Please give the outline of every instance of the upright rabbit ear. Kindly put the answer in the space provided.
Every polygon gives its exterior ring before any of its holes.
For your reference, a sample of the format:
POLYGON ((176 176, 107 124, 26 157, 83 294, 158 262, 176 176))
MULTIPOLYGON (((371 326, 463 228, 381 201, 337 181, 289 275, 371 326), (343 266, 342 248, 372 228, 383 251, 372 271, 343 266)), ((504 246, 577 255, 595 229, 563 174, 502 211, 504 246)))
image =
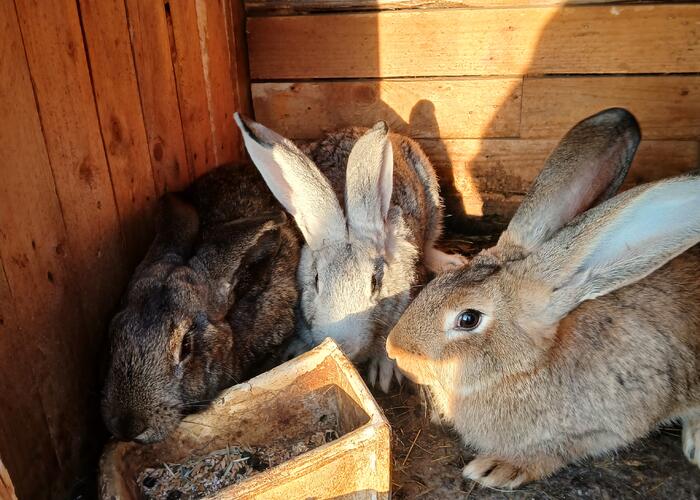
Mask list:
POLYGON ((573 127, 560 142, 548 158, 543 169, 535 180, 530 190, 512 219, 508 227, 499 240, 497 248, 505 259, 519 258, 528 254, 550 238, 563 226, 590 207, 611 197, 617 192, 626 175, 640 140, 639 126, 633 115, 621 108, 611 108, 585 119, 573 127))
POLYGON ((371 238, 380 247, 384 245, 385 224, 392 194, 393 186, 393 152, 386 123, 382 121, 378 123, 357 141, 350 153, 346 173, 345 203, 349 227, 356 234, 371 238))
POLYGON ((246 147, 253 162, 261 173, 273 194, 295 219, 308 245, 312 248, 321 248, 325 241, 337 241, 345 238, 345 219, 336 195, 325 177, 311 160, 298 149, 292 142, 269 129, 236 113, 235 119, 242 133, 246 147))
POLYGON ((212 309, 223 315, 230 308, 233 298, 231 293, 239 275, 245 271, 247 267, 267 260, 278 252, 281 242, 280 228, 288 220, 282 211, 238 220, 213 227, 205 233, 195 255, 189 262, 190 266, 206 276, 211 288, 210 300, 212 309))
POLYGON ((159 260, 167 259, 173 263, 183 263, 190 255, 199 230, 199 218, 194 207, 173 194, 165 194, 159 202, 156 218, 156 236, 138 269, 142 269, 159 260))
POLYGON ((556 321, 583 301, 603 295, 643 278, 700 241, 700 176, 686 176, 637 187, 625 192, 590 210, 562 230, 528 259, 532 265, 533 276, 547 284, 552 291, 550 303, 546 308, 550 321, 556 321))

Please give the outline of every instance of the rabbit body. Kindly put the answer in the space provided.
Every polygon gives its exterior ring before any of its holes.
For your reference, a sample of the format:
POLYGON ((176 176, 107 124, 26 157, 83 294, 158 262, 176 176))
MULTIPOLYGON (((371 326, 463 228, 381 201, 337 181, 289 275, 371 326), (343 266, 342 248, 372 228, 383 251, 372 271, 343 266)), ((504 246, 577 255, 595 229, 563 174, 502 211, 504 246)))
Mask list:
POLYGON ((412 380, 428 386, 438 410, 480 454, 464 468, 464 476, 488 486, 512 488, 552 473, 572 461, 614 450, 647 434, 661 422, 682 417, 684 424, 683 446, 687 457, 697 463, 695 448, 700 446, 700 247, 695 246, 700 240, 700 177, 688 176, 640 186, 612 198, 628 169, 640 138, 636 120, 624 110, 610 109, 583 121, 571 130, 555 150, 498 244, 478 255, 463 269, 443 274, 426 286, 392 330, 387 342, 388 353, 412 380))
POLYGON ((110 324, 109 359, 102 400, 103 419, 109 430, 118 438, 148 443, 162 439, 177 426, 183 416, 207 406, 220 390, 255 374, 268 358, 278 355, 282 344, 293 335, 294 311, 298 297, 295 279, 300 243, 296 230, 267 189, 255 168, 249 165, 220 167, 199 179, 182 196, 167 195, 162 199, 156 237, 143 261, 136 270, 125 295, 122 306, 110 324))
POLYGON ((258 123, 237 117, 249 152, 275 195, 294 217, 306 241, 300 259, 298 278, 301 295, 298 333, 300 339, 291 350, 296 354, 318 344, 326 337, 332 337, 354 362, 370 361, 369 379, 373 383, 378 378, 383 389, 387 390, 393 375, 393 364, 387 359, 384 344, 388 333, 427 276, 427 272, 462 265, 461 256, 446 255, 433 247, 442 230, 442 207, 437 179, 431 164, 416 142, 390 132, 382 121, 372 129, 350 128, 328 134, 320 140, 299 147, 258 123))

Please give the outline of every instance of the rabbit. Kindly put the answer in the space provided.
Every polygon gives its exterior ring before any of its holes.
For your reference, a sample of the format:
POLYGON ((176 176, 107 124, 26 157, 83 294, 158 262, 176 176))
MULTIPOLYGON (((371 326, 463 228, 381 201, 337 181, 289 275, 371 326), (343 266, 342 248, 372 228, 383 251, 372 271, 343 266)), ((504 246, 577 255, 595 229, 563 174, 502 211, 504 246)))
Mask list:
POLYGON ((418 144, 408 138, 389 133, 386 123, 380 121, 372 129, 350 128, 331 133, 317 141, 300 147, 260 124, 236 114, 235 119, 242 133, 248 153, 276 197, 293 217, 305 240, 299 265, 298 280, 301 295, 298 333, 300 341, 292 346, 291 354, 297 354, 320 343, 326 337, 333 338, 348 357, 357 363, 369 361, 369 379, 373 386, 379 377, 379 385, 385 392, 389 390, 394 371, 393 363, 387 358, 384 346, 386 335, 410 301, 417 287, 425 281, 427 270, 437 272, 462 265, 465 261, 462 256, 445 254, 433 247, 441 232, 443 212, 437 179, 432 166, 418 144))
POLYGON ((570 462, 610 452, 646 435, 659 423, 679 418, 683 420, 683 447, 688 458, 698 464, 700 456, 700 245, 700 177, 689 175, 638 186, 611 198, 622 182, 640 140, 640 130, 634 117, 624 109, 612 108, 581 121, 569 131, 552 153, 497 244, 475 256, 465 268, 442 274, 422 289, 387 337, 387 352, 409 379, 428 388, 437 410, 478 454, 463 468, 463 476, 490 487, 512 488, 550 475, 570 462))
POLYGON ((166 195, 161 201, 155 240, 131 280, 121 309, 111 321, 109 336, 109 359, 101 404, 105 425, 117 439, 149 443, 164 439, 186 414, 202 409, 223 389, 255 375, 294 333, 294 313, 298 297, 295 277, 301 242, 293 223, 281 209, 252 165, 221 167, 200 178, 182 195, 166 195))

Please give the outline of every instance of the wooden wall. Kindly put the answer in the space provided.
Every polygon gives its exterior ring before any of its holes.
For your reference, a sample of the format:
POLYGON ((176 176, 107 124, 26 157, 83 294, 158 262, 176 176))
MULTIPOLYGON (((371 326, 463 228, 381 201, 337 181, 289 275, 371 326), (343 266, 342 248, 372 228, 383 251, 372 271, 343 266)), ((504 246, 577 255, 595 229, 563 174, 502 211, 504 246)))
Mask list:
POLYGON ((439 171, 444 196, 452 219, 465 231, 480 231, 479 220, 502 223, 512 214, 555 142, 577 121, 609 106, 625 106, 638 116, 645 136, 627 184, 659 178, 697 167, 700 155, 700 5, 687 4, 584 1, 530 0, 297 0, 246 0, 249 56, 256 119, 295 139, 317 138, 323 131, 347 125, 370 125, 382 118, 394 129, 420 140, 439 171))
POLYGON ((94 472, 96 454, 103 441, 97 403, 99 396, 98 359, 107 323, 131 272, 151 238, 151 218, 155 199, 165 191, 179 189, 213 166, 242 158, 242 146, 231 118, 235 109, 248 109, 249 89, 246 73, 242 4, 233 0, 0 0, 0 263, 0 453, 20 498, 63 497, 77 481, 94 472))

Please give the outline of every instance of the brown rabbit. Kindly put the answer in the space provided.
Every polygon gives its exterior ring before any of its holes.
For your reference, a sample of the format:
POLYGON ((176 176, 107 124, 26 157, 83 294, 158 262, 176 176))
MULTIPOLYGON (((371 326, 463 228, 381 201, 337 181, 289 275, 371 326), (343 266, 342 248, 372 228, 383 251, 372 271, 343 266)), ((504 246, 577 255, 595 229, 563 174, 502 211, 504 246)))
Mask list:
POLYGON ((488 486, 512 488, 550 474, 575 460, 612 451, 647 434, 661 422, 679 418, 683 420, 683 447, 688 458, 697 464, 700 448, 700 248, 694 247, 700 240, 700 177, 686 176, 636 187, 611 199, 625 175, 641 136, 635 118, 623 109, 608 109, 577 124, 558 145, 496 246, 480 253, 465 268, 439 276, 419 293, 388 337, 387 350, 410 379, 428 386, 439 411, 453 424, 463 439, 479 453, 464 469, 463 475, 488 486))
POLYGON ((137 269, 128 288, 121 311, 113 319, 110 326, 109 365, 103 392, 102 409, 105 424, 115 437, 147 443, 162 439, 175 428, 185 414, 201 409, 222 389, 252 376, 270 356, 277 355, 281 345, 294 332, 294 310, 297 300, 295 278, 300 243, 295 230, 253 166, 219 167, 198 180, 184 196, 191 204, 171 194, 162 199, 156 237, 144 260, 137 269))

